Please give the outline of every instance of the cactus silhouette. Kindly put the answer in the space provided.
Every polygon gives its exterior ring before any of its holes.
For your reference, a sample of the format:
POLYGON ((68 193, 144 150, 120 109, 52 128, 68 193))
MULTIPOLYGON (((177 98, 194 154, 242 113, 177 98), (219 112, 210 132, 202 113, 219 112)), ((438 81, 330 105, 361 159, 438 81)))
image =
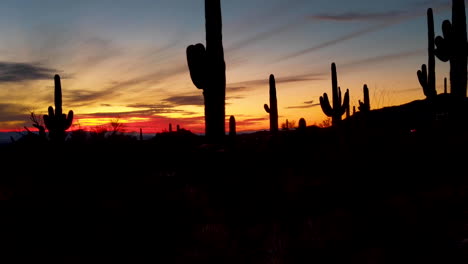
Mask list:
POLYGON ((54 79, 55 85, 54 91, 55 111, 53 107, 49 105, 48 111, 48 115, 43 116, 44 123, 46 127, 49 132, 49 138, 54 142, 64 142, 66 137, 66 131, 71 127, 74 113, 71 109, 67 115, 62 113, 62 100, 61 81, 59 75, 55 75, 54 79))
POLYGON ((236 135, 236 121, 234 116, 230 116, 229 123, 229 136, 231 137, 235 137, 236 135))
POLYGON ((332 92, 333 108, 330 104, 327 93, 324 93, 320 98, 320 103, 323 113, 328 116, 332 118, 332 126, 338 126, 342 119, 342 115, 346 112, 347 108, 349 108, 349 90, 346 91, 342 102, 342 96, 340 87, 338 87, 337 75, 336 66, 333 62, 331 66, 332 76, 332 92))
POLYGON ((447 94, 448 93, 447 88, 447 79, 445 76, 444 81, 444 94, 447 94))
POLYGON ((450 61, 450 74, 451 94, 458 98, 465 98, 467 93, 467 62, 468 48, 467 39, 466 16, 464 0, 452 0, 452 23, 448 20, 444 20, 442 24, 442 30, 443 36, 437 36, 435 39, 435 46, 436 44, 435 54, 439 60, 445 62, 450 61))
POLYGON ((424 94, 427 99, 432 99, 437 95, 436 88, 435 60, 435 54, 434 49, 435 51, 434 41, 435 37, 434 30, 434 25, 433 12, 430 7, 427 11, 428 36, 428 67, 423 63, 421 70, 417 70, 417 75, 420 83, 423 89, 424 94))
POLYGON ((205 0, 206 49, 202 43, 188 46, 186 50, 187 60, 191 78, 196 87, 203 90, 205 109, 205 133, 209 143, 222 143, 225 135, 225 105, 226 83, 226 69, 224 57, 224 52, 222 40, 222 24, 221 5, 220 0, 205 0))
POLYGON ((273 74, 271 74, 269 78, 269 95, 270 107, 266 104, 264 104, 264 108, 267 113, 269 113, 270 117, 270 132, 274 134, 278 133, 278 113, 277 102, 276 89, 276 85, 275 78, 273 74))
POLYGON ((298 125, 298 129, 301 130, 305 130, 306 128, 306 120, 304 118, 300 118, 298 125))
POLYGON ((364 97, 364 101, 363 103, 360 99, 359 102, 359 106, 358 108, 360 112, 369 112, 370 110, 370 105, 369 90, 367 85, 365 83, 363 89, 364 97))

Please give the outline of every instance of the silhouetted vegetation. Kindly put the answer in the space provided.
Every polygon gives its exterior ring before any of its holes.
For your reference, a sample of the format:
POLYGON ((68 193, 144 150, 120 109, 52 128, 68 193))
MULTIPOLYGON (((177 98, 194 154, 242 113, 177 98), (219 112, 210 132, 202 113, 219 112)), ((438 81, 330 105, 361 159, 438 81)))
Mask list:
POLYGON ((435 57, 434 48, 435 50, 434 41, 435 37, 434 28, 433 12, 430 7, 427 11, 428 36, 428 70, 425 64, 423 64, 421 70, 418 71, 417 74, 419 81, 423 89, 424 94, 428 99, 432 99, 437 95, 436 88, 435 65, 435 57))
POLYGON ((336 66, 333 62, 331 67, 332 77, 332 105, 330 104, 327 93, 324 93, 320 98, 320 104, 324 113, 328 116, 332 118, 332 125, 337 126, 341 123, 342 117, 345 113, 349 107, 349 90, 347 89, 345 93, 343 100, 342 98, 341 89, 338 85, 336 66))
POLYGON ((132 263, 154 262, 165 263, 466 263, 468 259, 468 181, 466 163, 468 144, 468 99, 466 95, 466 25, 463 0, 453 0, 453 23, 443 21, 444 37, 434 38, 432 9, 428 10, 429 62, 417 73, 426 99, 379 109, 371 108, 368 85, 363 85, 363 101, 359 100, 358 112, 350 113, 348 89, 342 98, 335 62, 331 64, 332 105, 326 92, 320 98, 320 104, 327 117, 321 124, 308 126, 305 117, 296 122, 287 120, 278 131, 278 113, 275 78, 270 76, 269 104, 264 107, 270 115, 270 130, 240 133, 234 115, 229 118, 229 134, 225 134, 225 70, 221 31, 220 0, 206 0, 206 48, 201 44, 189 46, 186 51, 190 74, 196 87, 204 90, 206 135, 197 135, 177 125, 175 132, 170 125, 149 139, 144 139, 142 129, 134 135, 124 133, 123 124, 116 118, 107 126, 97 127, 94 131, 76 130, 68 131, 73 120, 73 111, 63 115, 60 77, 55 75, 55 111, 51 106, 42 121, 32 112, 30 119, 37 132, 27 129, 22 138, 1 149, 5 168, 15 170, 0 176, 0 201, 7 207, 62 212, 67 208, 75 214, 53 221, 43 221, 38 217, 19 219, 25 223, 16 237, 41 253, 52 247, 41 240, 48 236, 61 243, 53 249, 59 252, 85 245, 90 253, 77 254, 78 263, 97 263, 103 260, 132 263), (450 94, 445 77, 443 94, 436 94, 434 54, 442 61, 451 61, 450 94), (102 212, 112 212, 102 220, 94 215, 102 212))
POLYGON ((196 87, 203 90, 205 106, 205 134, 210 143, 223 143, 225 135, 225 105, 226 83, 224 52, 222 38, 222 20, 220 0, 205 1, 206 37, 206 48, 201 44, 192 45, 188 46, 186 51, 188 64, 192 80, 196 87))
POLYGON ((443 20, 442 28, 443 36, 437 36, 435 39, 435 46, 436 44, 435 54, 439 60, 445 62, 450 61, 450 72, 451 94, 458 98, 466 98, 467 94, 467 61, 468 51, 465 4, 463 0, 452 0, 452 23, 448 20, 443 20))
POLYGON ((278 130, 278 111, 277 102, 276 89, 276 85, 275 78, 273 74, 271 74, 269 78, 269 96, 270 106, 267 105, 269 104, 264 104, 264 108, 267 113, 269 113, 270 119, 270 131, 273 135, 277 134, 278 130))
POLYGON ((73 120, 73 114, 74 114, 72 110, 69 111, 68 116, 62 112, 62 98, 61 81, 59 75, 55 75, 54 80, 55 85, 54 92, 55 112, 52 106, 49 106, 48 111, 48 115, 44 115, 43 119, 46 127, 49 132, 49 137, 53 142, 60 143, 64 142, 66 137, 66 131, 71 127, 73 120))

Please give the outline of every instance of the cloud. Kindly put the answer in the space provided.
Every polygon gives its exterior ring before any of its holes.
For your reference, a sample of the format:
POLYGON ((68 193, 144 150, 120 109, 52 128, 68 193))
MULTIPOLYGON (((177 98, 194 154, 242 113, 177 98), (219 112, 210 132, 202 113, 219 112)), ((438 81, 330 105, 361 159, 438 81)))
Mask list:
POLYGON ((366 58, 364 59, 347 62, 340 65, 339 64, 340 68, 355 68, 358 66, 371 64, 375 63, 386 62, 393 60, 404 59, 413 56, 418 56, 423 54, 428 51, 424 49, 420 49, 418 50, 413 50, 395 53, 372 57, 366 58))
POLYGON ((303 109, 312 108, 317 106, 321 106, 320 105, 319 103, 314 103, 313 99, 312 101, 307 101, 303 103, 305 105, 293 106, 289 106, 285 108, 287 109, 303 109))
POLYGON ((278 34, 286 31, 292 28, 294 28, 301 24, 303 24, 304 19, 300 19, 300 20, 295 21, 272 29, 268 31, 260 32, 262 33, 257 33, 253 36, 243 39, 225 48, 226 53, 234 52, 235 51, 244 47, 254 44, 258 42, 269 38, 278 34))
POLYGON ((357 21, 380 20, 392 20, 396 17, 403 16, 409 13, 406 11, 387 11, 385 12, 347 12, 339 14, 328 14, 326 13, 309 16, 313 20, 337 21, 357 21))
POLYGON ((0 122, 22 121, 23 121, 27 120, 29 113, 24 105, 16 104, 4 103, 0 103, 0 122))
MULTIPOLYGON (((324 13, 316 15, 311 15, 310 18, 317 21, 321 20, 345 22, 356 21, 377 21, 377 24, 372 25, 361 29, 324 42, 309 48, 288 54, 277 59, 276 62, 290 59, 323 49, 361 36, 370 33, 377 31, 402 22, 414 18, 426 15, 426 9, 419 9, 415 10, 413 6, 412 8, 407 8, 414 11, 399 10, 395 11, 379 12, 369 13, 371 12, 349 12, 338 14, 330 14, 324 13)), ((451 7, 450 3, 438 1, 425 1, 424 4, 434 3, 438 11, 442 11, 451 7)))
POLYGON ((236 126, 241 127, 245 127, 254 126, 269 120, 269 118, 251 118, 240 120, 236 117, 236 126))
POLYGON ((188 105, 199 106, 203 106, 204 104, 204 99, 202 95, 190 95, 186 96, 174 96, 163 99, 164 102, 167 102, 173 105, 178 106, 184 106, 188 105))
MULTIPOLYGON (((269 80, 268 76, 264 79, 259 79, 243 81, 234 83, 227 84, 227 89, 231 92, 242 92, 258 88, 260 86, 269 86, 269 80)), ((324 73, 311 73, 309 74, 292 75, 283 77, 276 77, 275 75, 275 80, 276 84, 281 84, 299 82, 311 81, 324 80, 324 73)))
POLYGON ((393 22, 384 22, 386 23, 381 23, 374 25, 358 30, 328 41, 326 41, 315 46, 295 52, 288 54, 277 59, 275 62, 277 62, 290 59, 304 55, 325 48, 341 43, 347 40, 350 40, 368 33, 374 32, 394 24, 393 22))
POLYGON ((53 79, 54 75, 59 72, 58 70, 51 68, 46 67, 36 63, 29 63, 7 62, 0 62, 0 82, 20 82, 24 81, 53 79))
POLYGON ((140 110, 129 112, 126 113, 133 114, 152 115, 163 114, 174 113, 178 113, 186 115, 191 115, 195 114, 194 112, 184 111, 186 110, 174 109, 179 105, 171 104, 166 104, 162 103, 164 104, 135 104, 127 105, 127 107, 134 108, 141 108, 144 110, 140 110))

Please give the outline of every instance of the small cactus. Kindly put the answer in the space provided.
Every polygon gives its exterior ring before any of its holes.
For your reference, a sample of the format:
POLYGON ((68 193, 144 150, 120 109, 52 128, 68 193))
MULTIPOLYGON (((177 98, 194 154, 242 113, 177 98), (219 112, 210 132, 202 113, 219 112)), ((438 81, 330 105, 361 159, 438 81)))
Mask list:
POLYGON ((332 92, 333 108, 330 104, 327 93, 324 93, 320 98, 320 103, 322 110, 327 116, 332 118, 332 126, 338 126, 342 119, 342 115, 345 114, 347 108, 349 108, 349 91, 347 88, 344 98, 342 102, 341 88, 338 86, 336 66, 333 62, 331 66, 332 76, 332 92))
POLYGON ((236 121, 234 116, 230 116, 229 123, 229 136, 231 137, 235 137, 236 135, 236 121))
POLYGON ((54 79, 55 85, 54 91, 55 111, 53 107, 49 105, 48 111, 48 115, 43 116, 44 123, 46 127, 49 132, 49 138, 54 142, 64 142, 66 137, 66 131, 71 127, 73 119, 74 114, 72 110, 69 111, 68 116, 62 113, 62 100, 61 81, 59 75, 55 75, 54 79))
POLYGON ((363 89, 364 97, 364 101, 363 103, 360 99, 359 102, 359 106, 358 108, 360 112, 366 113, 370 111, 370 105, 369 90, 367 84, 364 84, 363 89))
POLYGON ((270 117, 270 132, 275 135, 278 131, 278 113, 277 102, 276 87, 275 78, 273 74, 271 74, 269 78, 269 95, 270 107, 266 104, 264 104, 264 108, 267 113, 269 113, 270 117))
POLYGON ((301 130, 305 130, 307 125, 306 124, 306 120, 304 118, 300 118, 298 125, 298 129, 301 130))

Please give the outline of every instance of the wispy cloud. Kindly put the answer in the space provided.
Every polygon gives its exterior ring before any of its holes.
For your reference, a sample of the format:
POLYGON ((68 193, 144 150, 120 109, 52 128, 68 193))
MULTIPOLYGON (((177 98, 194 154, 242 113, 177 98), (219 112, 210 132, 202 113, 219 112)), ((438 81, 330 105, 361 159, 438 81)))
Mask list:
POLYGON ((186 96, 173 96, 163 99, 163 101, 171 104, 177 106, 185 106, 189 105, 196 106, 202 106, 204 105, 204 101, 203 96, 199 95, 190 95, 186 96))
POLYGON ((302 104, 304 105, 294 106, 289 106, 285 108, 287 109, 303 109, 312 108, 320 105, 319 103, 315 103, 312 99, 312 101, 307 101, 302 104))
MULTIPOLYGON (((416 9, 412 8, 408 10, 413 10, 415 11, 400 10, 381 12, 347 12, 338 14, 324 13, 310 16, 309 18, 315 21, 320 21, 320 20, 344 22, 359 21, 367 21, 372 20, 378 23, 361 29, 360 29, 324 42, 309 48, 288 54, 277 59, 276 62, 290 59, 323 49, 343 42, 349 40, 362 36, 366 34, 375 32, 410 19, 426 15, 426 9, 416 9)), ((451 7, 450 3, 438 1, 425 1, 427 2, 436 4, 437 10, 442 11, 451 7)))
MULTIPOLYGON (((228 84, 227 87, 228 91, 233 92, 243 92, 254 89, 258 88, 261 86, 269 86, 269 80, 268 76, 264 79, 250 80, 228 84)), ((281 84, 298 82, 313 81, 317 81, 322 80, 325 78, 323 73, 311 73, 309 74, 305 74, 295 75, 280 77, 275 76, 276 84, 281 84)))
POLYGON ((303 25, 305 20, 307 19, 300 19, 274 28, 270 30, 259 33, 257 33, 252 36, 242 39, 240 41, 233 43, 235 44, 230 45, 225 48, 226 53, 230 53, 245 47, 267 39, 280 33, 285 32, 300 25, 303 25))
POLYGON ((355 68, 362 65, 375 64, 375 63, 386 62, 394 60, 409 58, 409 57, 422 55, 423 54, 427 52, 427 51, 423 49, 419 49, 417 50, 413 50, 395 53, 378 56, 370 57, 359 60, 350 61, 345 63, 340 64, 340 68, 355 68))
POLYGON ((381 23, 367 27, 363 29, 358 30, 328 41, 319 44, 312 47, 295 52, 288 54, 277 59, 276 62, 282 61, 293 58, 297 57, 329 47, 345 41, 350 40, 369 33, 374 32, 394 24, 393 22, 384 22, 386 23, 381 23))
POLYGON ((40 64, 34 63, 29 63, 7 62, 0 62, 0 82, 17 82, 37 80, 44 80, 53 78, 54 74, 58 73, 59 71, 55 69, 44 66, 40 64))
POLYGON ((337 21, 357 21, 380 20, 392 20, 397 17, 408 14, 408 11, 387 11, 385 12, 348 12, 337 14, 332 14, 324 13, 310 16, 310 18, 314 20, 337 21))

